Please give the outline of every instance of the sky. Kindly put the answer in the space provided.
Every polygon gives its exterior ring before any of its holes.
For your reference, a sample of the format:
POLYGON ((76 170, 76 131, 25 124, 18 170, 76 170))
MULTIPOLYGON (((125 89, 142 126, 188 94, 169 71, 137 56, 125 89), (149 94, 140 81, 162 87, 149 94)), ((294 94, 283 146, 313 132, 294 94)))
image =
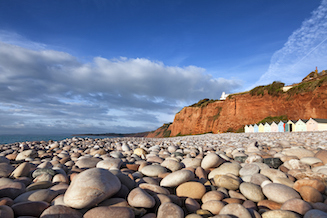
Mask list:
POLYGON ((223 92, 234 93, 249 90, 258 85, 266 85, 275 81, 280 81, 288 85, 299 82, 317 66, 319 71, 327 69, 327 0, 247 0, 102 0, 23 0, 0 0, 0 134, 60 134, 83 133, 129 133, 155 130, 164 123, 172 122, 176 113, 184 107, 206 98, 218 100, 223 92))

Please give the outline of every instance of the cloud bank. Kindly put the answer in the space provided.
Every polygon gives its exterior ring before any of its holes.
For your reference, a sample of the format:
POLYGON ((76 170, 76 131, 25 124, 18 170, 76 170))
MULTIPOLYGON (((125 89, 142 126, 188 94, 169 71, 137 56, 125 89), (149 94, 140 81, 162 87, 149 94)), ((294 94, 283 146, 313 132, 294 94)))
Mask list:
POLYGON ((311 17, 303 22, 300 28, 294 31, 285 44, 283 48, 274 53, 271 59, 271 63, 266 73, 264 73, 256 84, 257 85, 264 85, 276 81, 282 81, 288 84, 299 82, 309 73, 315 70, 315 67, 318 66, 319 70, 327 70, 327 64, 326 60, 327 54, 327 0, 323 0, 318 8, 312 12, 311 17))
POLYGON ((143 58, 128 58, 122 57, 110 60, 102 57, 96 57, 91 61, 86 63, 67 53, 53 50, 46 50, 37 46, 37 49, 22 46, 26 43, 16 45, 0 41, 0 132, 4 134, 13 133, 58 133, 67 132, 71 133, 82 132, 127 132, 153 130, 165 122, 172 121, 174 114, 186 104, 192 103, 204 98, 219 98, 222 91, 229 92, 241 86, 239 81, 231 79, 216 78, 206 73, 205 69, 194 66, 178 67, 165 65, 164 63, 143 58))

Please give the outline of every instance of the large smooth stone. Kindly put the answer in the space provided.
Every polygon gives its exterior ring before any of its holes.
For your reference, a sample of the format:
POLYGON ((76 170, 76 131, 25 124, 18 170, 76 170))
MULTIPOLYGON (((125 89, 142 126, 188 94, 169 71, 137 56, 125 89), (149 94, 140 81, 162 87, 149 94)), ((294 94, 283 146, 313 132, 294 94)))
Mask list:
POLYGON ((20 182, 11 182, 2 186, 0 186, 0 196, 3 197, 8 197, 12 199, 14 199, 21 194, 25 192, 26 189, 24 184, 20 182))
POLYGON ((313 210, 309 210, 304 216, 303 218, 325 218, 327 217, 327 213, 324 212, 320 210, 314 209, 313 210))
POLYGON ((185 206, 188 212, 193 213, 197 211, 197 210, 201 208, 200 204, 194 199, 190 198, 187 198, 185 201, 185 206))
POLYGON ((202 160, 198 158, 186 158, 182 160, 182 162, 185 166, 186 168, 190 167, 195 168, 199 167, 201 164, 201 162, 202 160))
POLYGON ((251 176, 259 172, 260 170, 259 166, 258 166, 254 164, 245 164, 240 170, 239 172, 240 176, 251 176))
POLYGON ((215 168, 222 164, 224 161, 223 159, 216 154, 214 153, 210 153, 206 155, 203 159, 201 163, 201 167, 206 170, 207 169, 211 168, 215 168))
POLYGON ((177 187, 176 191, 176 195, 179 197, 187 197, 195 199, 201 199, 205 193, 206 192, 206 188, 205 187, 202 183, 196 182, 185 182, 177 187))
POLYGON ((10 164, 6 163, 0 163, 0 177, 7 177, 13 172, 15 168, 10 164))
POLYGON ((46 168, 39 168, 41 169, 37 169, 32 173, 32 177, 35 178, 41 175, 45 174, 49 174, 49 175, 53 176, 57 173, 52 169, 46 168))
POLYGON ((110 170, 111 169, 120 169, 121 165, 122 165, 122 161, 121 159, 109 158, 98 162, 97 161, 96 167, 99 168, 110 170))
POLYGON ((168 202, 164 202, 166 203, 161 204, 159 208, 158 209, 157 218, 170 218, 168 217, 175 218, 184 218, 184 213, 182 209, 177 205, 173 203, 168 202))
POLYGON ((155 206, 155 200, 152 196, 142 189, 140 188, 134 188, 129 194, 127 198, 128 203, 132 206, 135 207, 151 208, 155 206))
POLYGON ((277 177, 287 178, 286 174, 279 170, 269 168, 267 169, 263 169, 260 171, 260 175, 261 174, 267 177, 272 180, 273 180, 277 177))
POLYGON ((123 198, 111 198, 107 199, 98 204, 98 206, 106 206, 121 207, 121 206, 123 207, 127 207, 129 206, 127 201, 123 198))
POLYGON ((225 194, 219 191, 214 190, 212 191, 206 192, 203 196, 201 200, 203 204, 204 203, 208 201, 215 200, 220 201, 225 198, 225 194))
POLYGON ((184 165, 175 160, 169 159, 167 159, 161 163, 161 167, 162 166, 172 171, 173 172, 177 171, 178 170, 182 169, 183 166, 184 165))
POLYGON ((300 160, 302 163, 310 165, 310 166, 317 163, 322 163, 322 160, 318 159, 320 158, 313 157, 303 157, 305 158, 301 158, 300 160))
POLYGON ((236 175, 234 176, 239 176, 239 171, 241 168, 241 166, 239 164, 235 163, 224 163, 217 168, 211 171, 208 176, 208 179, 212 179, 213 178, 217 175, 225 175, 230 173, 231 174, 236 175))
POLYGON ((31 164, 27 162, 25 162, 21 164, 12 172, 11 177, 15 178, 28 176, 30 172, 31 168, 31 164))
POLYGON ((0 205, 0 217, 3 218, 1 217, 6 218, 14 218, 14 212, 11 207, 10 207, 6 205, 0 205))
POLYGON ((257 206, 260 207, 269 208, 271 210, 279 210, 281 208, 282 204, 280 203, 275 202, 270 200, 263 200, 259 202, 258 201, 257 206))
POLYGON ((282 210, 286 210, 296 212, 302 215, 303 215, 307 212, 312 209, 312 207, 308 202, 304 201, 301 199, 290 199, 283 204, 280 209, 282 210))
POLYGON ((301 194, 302 199, 308 202, 314 203, 319 202, 323 202, 324 199, 323 198, 322 194, 316 189, 310 186, 302 186, 299 190, 300 196, 301 194))
POLYGON ((133 153, 139 156, 145 155, 148 153, 142 148, 136 148, 133 153))
POLYGON ((262 192, 262 190, 260 186, 250 183, 244 182, 242 182, 239 188, 241 193, 248 199, 254 202, 258 202, 264 199, 265 197, 262 192))
POLYGON ((105 199, 110 197, 119 191, 121 186, 120 180, 117 177, 107 170, 102 169, 98 168, 93 168, 84 171, 75 176, 73 180, 65 193, 64 198, 65 205, 75 208, 79 209, 93 206, 99 203, 105 199))
POLYGON ((41 201, 32 201, 28 202, 23 202, 12 205, 12 208, 16 216, 30 216, 39 217, 45 209, 49 207, 51 205, 47 202, 41 201))
POLYGON ((211 212, 213 214, 219 214, 219 213, 221 210, 225 205, 222 201, 212 200, 210 201, 208 201, 202 204, 201 208, 205 210, 207 210, 211 212))
POLYGON ((230 203, 225 206, 220 210, 219 215, 231 215, 236 217, 245 218, 252 218, 252 217, 250 213, 243 205, 235 203, 230 203))
POLYGON ((8 163, 9 164, 10 163, 10 159, 6 158, 8 157, 0 156, 0 163, 8 163))
POLYGON ((139 185, 139 189, 140 188, 144 190, 150 194, 150 195, 161 194, 169 195, 170 193, 166 188, 153 184, 143 183, 139 185))
POLYGON ((176 187, 179 185, 192 179, 194 179, 195 176, 194 173, 188 170, 178 170, 168 175, 160 181, 160 186, 169 187, 176 187))
POLYGON ((281 165, 284 163, 279 159, 281 158, 264 158, 263 161, 263 163, 267 164, 268 166, 276 169, 281 165))
POLYGON ((132 209, 128 207, 113 207, 99 206, 101 207, 97 207, 93 208, 85 213, 83 217, 84 218, 105 218, 109 217, 122 218, 133 218, 135 217, 134 213, 132 209))
POLYGON ((259 173, 255 173, 257 174, 252 175, 250 181, 250 182, 254 184, 262 186, 260 185, 265 181, 271 181, 268 179, 269 178, 259 173))
POLYGON ((45 189, 49 188, 53 186, 52 182, 48 181, 41 181, 39 182, 35 182, 26 187, 26 191, 30 191, 40 189, 45 189))
POLYGON ((141 169, 141 173, 147 176, 152 177, 156 177, 160 174, 168 172, 166 171, 168 170, 164 167, 159 165, 149 165, 147 166, 146 166, 141 169))
POLYGON ((323 163, 323 164, 327 164, 327 150, 320 150, 313 156, 320 159, 323 163))
POLYGON ((85 157, 81 158, 74 164, 78 167, 82 169, 83 168, 95 168, 97 164, 97 163, 101 161, 101 159, 93 157, 85 157))
POLYGON ((37 156, 37 152, 34 150, 25 150, 21 152, 16 156, 16 161, 25 160, 27 158, 35 158, 37 156))
POLYGON ((325 187, 326 187, 322 181, 314 179, 301 179, 297 180, 294 184, 293 188, 297 191, 299 191, 302 186, 310 186, 318 190, 319 192, 324 193, 325 191, 325 187))
POLYGON ((300 195, 293 189, 285 185, 281 184, 273 183, 271 183, 266 185, 261 189, 266 197, 270 200, 274 201, 278 203, 283 203, 290 199, 297 198, 297 199, 301 199, 300 195))
POLYGON ((263 217, 261 218, 301 218, 301 216, 291 211, 281 210, 273 210, 271 211, 264 212, 261 216, 263 217))
POLYGON ((226 175, 217 175, 214 177, 214 181, 216 185, 217 186, 225 188, 229 190, 237 190, 239 187, 241 182, 239 178, 237 177, 233 177, 233 175, 230 176, 226 175))
POLYGON ((287 149, 283 150, 283 152, 282 153, 289 156, 295 156, 299 158, 300 159, 304 157, 314 157, 315 154, 311 151, 306 149, 300 148, 293 148, 291 149, 287 149))
POLYGON ((293 188, 294 184, 294 182, 288 178, 286 178, 276 177, 273 181, 273 183, 278 183, 286 185, 292 188, 293 188))
POLYGON ((16 198, 14 200, 15 204, 16 203, 31 201, 44 201, 49 203, 58 195, 57 192, 53 191, 49 189, 38 189, 40 190, 35 190, 26 192, 20 195, 16 198))
POLYGON ((82 218, 83 216, 80 212, 76 210, 66 206, 62 205, 53 205, 43 211, 43 212, 40 216, 40 218, 82 218))

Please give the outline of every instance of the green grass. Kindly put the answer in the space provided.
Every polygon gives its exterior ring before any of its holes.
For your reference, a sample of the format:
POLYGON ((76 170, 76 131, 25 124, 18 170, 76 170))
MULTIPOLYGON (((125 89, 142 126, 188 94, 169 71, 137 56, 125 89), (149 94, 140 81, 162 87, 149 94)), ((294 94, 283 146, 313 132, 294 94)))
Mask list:
POLYGON ((236 130, 236 133, 244 133, 245 131, 244 126, 240 127, 240 128, 236 130))
POLYGON ((205 98, 207 99, 203 99, 196 103, 189 106, 190 107, 204 107, 211 103, 218 101, 218 100, 211 99, 205 98))
POLYGON ((251 90, 250 91, 251 96, 255 96, 253 95, 260 96, 264 96, 266 90, 268 94, 274 96, 278 96, 283 93, 282 87, 283 88, 285 84, 281 82, 275 81, 273 83, 265 86, 258 86, 256 87, 251 90))
POLYGON ((287 94, 291 96, 302 93, 311 92, 315 90, 318 87, 322 86, 323 84, 327 84, 327 76, 324 77, 320 79, 306 82, 303 82, 293 87, 287 91, 287 94))
POLYGON ((288 116, 286 115, 282 115, 280 116, 275 116, 273 117, 269 116, 258 122, 257 124, 261 124, 259 123, 265 124, 266 122, 269 123, 273 122, 278 123, 282 120, 288 120, 288 116))

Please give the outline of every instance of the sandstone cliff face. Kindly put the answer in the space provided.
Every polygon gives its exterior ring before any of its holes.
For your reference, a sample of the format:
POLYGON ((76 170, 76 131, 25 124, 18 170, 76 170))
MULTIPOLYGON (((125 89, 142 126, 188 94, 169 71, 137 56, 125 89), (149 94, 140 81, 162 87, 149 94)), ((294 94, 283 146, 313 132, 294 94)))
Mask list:
POLYGON ((154 132, 148 135, 148 137, 160 137, 167 136, 170 131, 170 136, 194 134, 200 134, 210 132, 216 133, 220 132, 224 132, 229 128, 236 130, 245 125, 256 123, 269 116, 276 116, 287 115, 288 119, 292 119, 296 120, 300 119, 319 118, 323 118, 327 119, 327 85, 325 84, 311 92, 303 93, 291 96, 289 94, 285 93, 277 97, 269 95, 266 92, 264 96, 251 96, 249 93, 240 95, 236 95, 226 99, 225 101, 217 101, 209 104, 204 107, 185 107, 180 112, 175 115, 174 121, 171 125, 160 128, 154 132))

